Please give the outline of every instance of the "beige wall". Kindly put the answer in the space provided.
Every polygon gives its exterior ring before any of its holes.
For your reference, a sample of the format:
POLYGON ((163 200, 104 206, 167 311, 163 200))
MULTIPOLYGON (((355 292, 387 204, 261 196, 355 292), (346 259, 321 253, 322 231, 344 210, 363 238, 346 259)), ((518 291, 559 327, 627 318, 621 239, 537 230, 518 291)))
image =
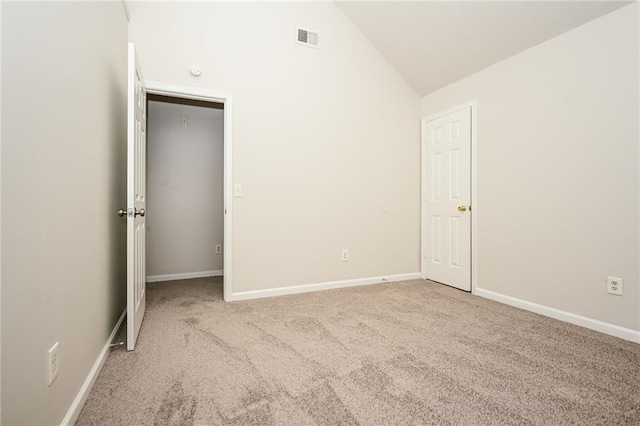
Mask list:
POLYGON ((223 244, 223 138, 224 110, 160 102, 149 102, 148 110, 147 157, 147 276, 155 276, 216 271, 223 270, 223 254, 215 254, 215 244, 223 244), (182 117, 188 117, 188 127, 182 125, 182 117))
POLYGON ((229 92, 233 94, 234 183, 243 185, 243 198, 233 199, 233 292, 238 292, 419 271, 419 98, 333 3, 139 3, 131 3, 130 38, 136 43, 143 73, 148 80, 229 92), (319 31, 321 39, 320 50, 295 44, 296 26, 319 31), (190 65, 199 64, 204 72, 198 79, 189 75, 190 65), (350 250, 350 262, 340 262, 342 248, 350 250))
POLYGON ((636 330, 640 329, 639 306, 639 158, 638 15, 636 3, 591 22, 422 98, 422 112, 425 116, 472 99, 478 99, 478 181, 478 204, 473 208, 478 215, 478 283, 481 288, 636 330), (605 282, 607 274, 625 279, 624 297, 607 295, 605 282))
POLYGON ((2 3, 2 284, 2 424, 60 424, 97 358, 125 305, 125 221, 117 217, 116 210, 125 206, 126 142, 126 60, 127 24, 121 3, 2 3), (47 350, 59 341, 59 376, 51 387, 47 386, 47 350))

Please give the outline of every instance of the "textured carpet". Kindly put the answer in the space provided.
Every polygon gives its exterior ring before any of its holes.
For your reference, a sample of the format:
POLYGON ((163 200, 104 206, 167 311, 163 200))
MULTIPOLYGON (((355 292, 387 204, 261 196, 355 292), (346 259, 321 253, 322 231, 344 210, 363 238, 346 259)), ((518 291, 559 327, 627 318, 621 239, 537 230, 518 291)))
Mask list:
MULTIPOLYGON (((198 279, 148 285, 147 312, 134 353, 119 347, 112 350, 76 424, 81 425, 168 424, 299 425, 504 424, 640 424, 640 345, 496 303, 429 281, 419 280, 224 304, 220 279, 198 279)), ((117 338, 126 339, 122 330, 117 338)))

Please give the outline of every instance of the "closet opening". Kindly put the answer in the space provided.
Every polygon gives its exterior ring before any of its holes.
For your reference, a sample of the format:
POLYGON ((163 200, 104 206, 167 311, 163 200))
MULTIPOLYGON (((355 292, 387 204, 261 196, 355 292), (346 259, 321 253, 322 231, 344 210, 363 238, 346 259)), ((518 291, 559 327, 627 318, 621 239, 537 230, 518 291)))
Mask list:
POLYGON ((185 283, 214 285, 220 298, 224 297, 223 287, 225 256, 225 103, 157 94, 149 91, 147 98, 146 200, 147 204, 146 231, 146 282, 151 283, 171 281, 194 280, 185 283))

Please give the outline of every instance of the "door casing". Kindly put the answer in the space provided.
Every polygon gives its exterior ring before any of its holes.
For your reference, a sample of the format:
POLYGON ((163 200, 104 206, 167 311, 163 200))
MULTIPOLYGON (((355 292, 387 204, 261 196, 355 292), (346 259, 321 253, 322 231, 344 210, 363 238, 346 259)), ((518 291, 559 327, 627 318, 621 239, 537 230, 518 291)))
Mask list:
POLYGON ((223 282, 223 297, 225 301, 231 300, 232 290, 232 274, 233 270, 232 253, 232 216, 233 212, 232 151, 232 97, 230 93, 207 90, 196 87, 176 85, 153 81, 145 81, 147 93, 185 99, 189 99, 220 103, 224 104, 224 181, 223 185, 224 199, 224 232, 223 269, 224 273, 223 282))
POLYGON ((427 122, 434 120, 465 108, 471 108, 471 206, 472 210, 471 225, 471 292, 473 295, 478 287, 477 278, 477 273, 478 219, 477 174, 477 101, 475 99, 427 116, 421 119, 421 232, 420 267, 421 275, 423 279, 427 278, 426 246, 427 242, 426 233, 428 228, 426 223, 427 201, 427 193, 426 195, 428 171, 426 153, 426 136, 425 131, 427 122))

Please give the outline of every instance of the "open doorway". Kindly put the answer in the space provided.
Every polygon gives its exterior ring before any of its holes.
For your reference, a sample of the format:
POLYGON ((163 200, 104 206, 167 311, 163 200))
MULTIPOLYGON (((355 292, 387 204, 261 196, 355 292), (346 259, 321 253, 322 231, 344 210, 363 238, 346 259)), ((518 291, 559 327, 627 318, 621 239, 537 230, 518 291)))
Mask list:
POLYGON ((171 281, 198 278, 220 277, 214 281, 222 283, 224 238, 224 104, 220 103, 149 94, 147 98, 147 207, 148 215, 146 223, 147 240, 146 257, 147 282, 171 281))
POLYGON ((224 300, 230 300, 231 292, 231 144, 231 95, 211 92, 202 89, 147 82, 147 171, 146 176, 147 198, 147 220, 146 281, 152 282, 202 278, 222 284, 224 300))

